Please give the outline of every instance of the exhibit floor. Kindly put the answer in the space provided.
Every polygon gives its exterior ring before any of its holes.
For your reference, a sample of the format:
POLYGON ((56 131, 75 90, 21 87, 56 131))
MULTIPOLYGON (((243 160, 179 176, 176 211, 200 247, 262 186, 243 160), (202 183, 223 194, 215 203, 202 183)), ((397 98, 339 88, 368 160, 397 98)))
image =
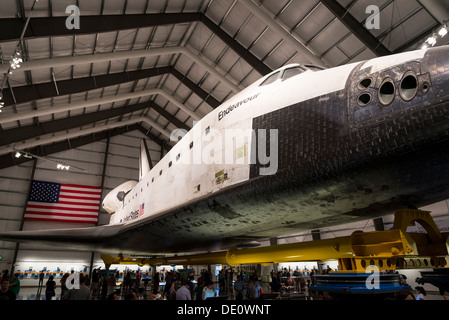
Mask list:
MULTIPOLYGON (((45 300, 45 289, 42 290, 41 294, 38 293, 38 287, 21 287, 17 300, 45 300)), ((436 291, 431 291, 426 294, 425 300, 440 301, 445 299, 436 291)), ((60 288, 56 288, 56 296, 52 300, 60 300, 60 288)), ((228 294, 228 300, 235 300, 235 298, 232 294, 228 294)), ((142 292, 139 295, 139 299, 145 300, 145 297, 142 292)), ((265 289, 267 285, 263 284, 262 286, 265 292, 270 292, 265 289)), ((149 289, 146 292, 147 296, 149 293, 149 289)), ((124 299, 121 295, 119 299, 124 299)))

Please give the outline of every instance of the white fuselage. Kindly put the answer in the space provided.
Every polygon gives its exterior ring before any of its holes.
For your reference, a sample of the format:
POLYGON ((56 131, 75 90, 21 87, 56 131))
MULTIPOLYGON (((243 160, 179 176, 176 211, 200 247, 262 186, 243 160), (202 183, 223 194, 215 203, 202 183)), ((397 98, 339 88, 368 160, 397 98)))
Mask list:
MULTIPOLYGON (((221 105, 195 124, 157 164, 135 186, 126 196, 122 204, 111 217, 110 224, 134 222, 141 219, 151 219, 173 209, 219 191, 224 188, 249 180, 250 168, 253 159, 264 155, 252 154, 252 119, 293 104, 339 91, 344 89, 349 76, 358 63, 338 67, 316 72, 308 70, 300 74, 285 80, 279 79, 268 85, 261 85, 269 76, 293 67, 286 66, 262 78, 221 105)), ((397 55, 394 60, 390 57, 380 58, 367 62, 364 68, 387 68, 423 56, 425 50, 397 55)), ((275 159, 267 157, 267 161, 275 172, 275 159)), ((277 155, 265 150, 265 157, 268 153, 272 157, 277 155)), ((180 132, 173 132, 175 140, 180 132)), ((267 132, 267 139, 273 133, 267 132)))

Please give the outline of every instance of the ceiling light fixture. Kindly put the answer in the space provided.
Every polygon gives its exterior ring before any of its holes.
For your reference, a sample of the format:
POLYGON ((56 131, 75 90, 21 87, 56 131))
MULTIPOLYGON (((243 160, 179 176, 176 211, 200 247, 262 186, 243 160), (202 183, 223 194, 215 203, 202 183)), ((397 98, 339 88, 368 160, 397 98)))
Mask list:
POLYGON ((83 171, 87 172, 87 170, 86 169, 71 165, 65 164, 64 161, 56 160, 58 159, 53 159, 36 155, 31 153, 18 150, 15 150, 15 152, 14 157, 19 158, 23 156, 25 158, 31 159, 35 158, 41 160, 53 162, 57 164, 57 169, 62 170, 67 170, 67 171, 72 168, 83 171))
POLYGON ((39 0, 34 0, 33 4, 31 8, 21 34, 20 38, 18 42, 17 47, 10 61, 10 67, 7 74, 4 78, 3 83, 1 87, 1 91, 4 88, 8 78, 8 75, 12 75, 13 71, 20 67, 20 63, 24 62, 23 61, 19 48, 22 42, 30 20, 36 4, 39 0))
POLYGON ((429 37, 426 41, 429 45, 434 46, 435 46, 436 42, 437 44, 437 39, 435 35, 433 35, 429 37))
POLYGON ((69 170, 70 168, 70 166, 69 165, 65 165, 61 163, 58 163, 57 165, 57 169, 64 170, 69 170))
POLYGON ((443 37, 447 35, 448 33, 448 28, 446 24, 444 24, 441 28, 438 33, 440 37, 443 37))
POLYGON ((447 21, 444 21, 442 25, 442 26, 439 27, 438 31, 434 31, 434 33, 426 39, 422 45, 421 44, 421 49, 424 50, 429 48, 429 46, 435 46, 437 43, 439 38, 442 38, 446 36, 449 32, 447 21))
POLYGON ((21 65, 20 65, 23 61, 22 57, 21 56, 20 50, 16 49, 15 53, 14 54, 11 58, 10 63, 10 71, 9 73, 11 74, 13 70, 19 69, 21 65))

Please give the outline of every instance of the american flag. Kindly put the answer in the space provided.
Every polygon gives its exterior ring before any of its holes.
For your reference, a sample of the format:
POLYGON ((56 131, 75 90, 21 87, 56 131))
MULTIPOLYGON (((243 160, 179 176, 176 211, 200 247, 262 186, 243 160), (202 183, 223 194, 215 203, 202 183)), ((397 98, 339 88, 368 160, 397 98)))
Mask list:
POLYGON ((141 204, 139 208, 139 217, 143 215, 144 213, 144 204, 141 204))
POLYGON ((76 185, 70 184, 64 184, 40 181, 32 181, 32 184, 25 214, 24 220, 65 222, 70 223, 79 223, 96 224, 98 217, 99 204, 101 199, 101 187, 76 185))

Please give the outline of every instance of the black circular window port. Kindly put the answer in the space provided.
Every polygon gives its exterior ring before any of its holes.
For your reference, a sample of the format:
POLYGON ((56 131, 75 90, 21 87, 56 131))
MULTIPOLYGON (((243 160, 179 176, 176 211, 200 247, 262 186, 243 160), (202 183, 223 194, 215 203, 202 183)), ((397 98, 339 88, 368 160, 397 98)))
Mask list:
POLYGON ((358 97, 357 102, 359 106, 363 107, 369 104, 370 103, 372 98, 370 94, 368 93, 363 93, 358 97))
POLYGON ((372 83, 372 79, 370 78, 366 78, 362 80, 361 80, 358 85, 358 87, 360 90, 364 90, 370 87, 372 83))
POLYGON ((385 106, 389 105, 394 101, 395 95, 395 87, 393 82, 391 79, 387 78, 383 82, 380 88, 379 89, 379 100, 381 104, 385 106))
POLYGON ((416 95, 418 91, 418 81, 414 73, 410 72, 409 72, 404 75, 404 76, 400 84, 399 91, 399 93, 401 97, 404 101, 411 101, 416 95))

